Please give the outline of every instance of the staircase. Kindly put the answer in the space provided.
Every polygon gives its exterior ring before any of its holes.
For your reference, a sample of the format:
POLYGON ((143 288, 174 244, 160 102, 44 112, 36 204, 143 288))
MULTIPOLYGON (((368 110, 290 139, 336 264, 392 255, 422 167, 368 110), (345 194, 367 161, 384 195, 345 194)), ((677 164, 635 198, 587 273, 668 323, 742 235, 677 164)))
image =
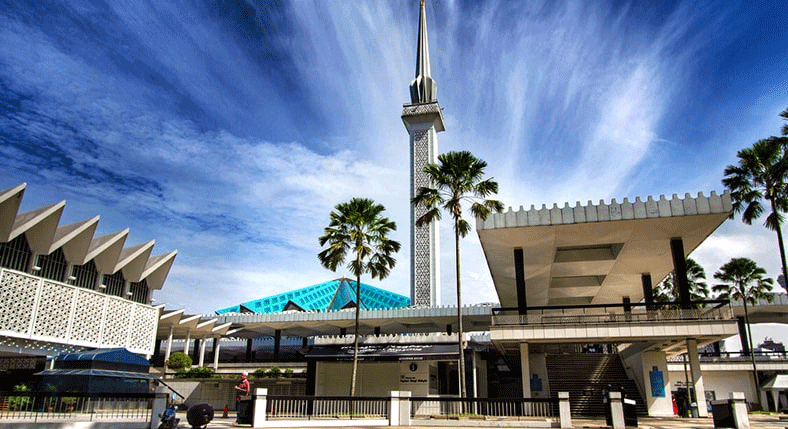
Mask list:
POLYGON ((635 400, 638 415, 647 415, 647 409, 634 381, 629 379, 618 354, 578 353, 574 354, 547 354, 547 369, 551 396, 557 397, 558 392, 569 392, 572 415, 579 416, 604 415, 603 392, 609 384, 614 390, 623 387, 626 398, 635 400))

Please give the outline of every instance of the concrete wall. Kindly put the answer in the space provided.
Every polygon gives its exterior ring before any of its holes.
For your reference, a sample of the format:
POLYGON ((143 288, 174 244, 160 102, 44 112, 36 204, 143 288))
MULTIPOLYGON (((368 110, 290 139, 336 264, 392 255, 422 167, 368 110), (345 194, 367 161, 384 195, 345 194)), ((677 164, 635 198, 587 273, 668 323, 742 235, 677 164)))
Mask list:
MULTIPOLYGON (((220 414, 226 404, 231 411, 235 409, 235 387, 241 379, 213 379, 193 380, 164 380, 168 385, 187 398, 183 402, 189 405, 193 405, 205 403, 210 404, 220 414)), ((268 395, 304 395, 305 380, 300 378, 292 379, 262 379, 250 378, 251 391, 257 388, 268 388, 268 395)))
MULTIPOLYGON (((438 364, 433 361, 373 362, 359 362, 356 384, 356 396, 389 396, 391 391, 409 391, 414 396, 429 396, 430 367, 438 364)), ((342 362, 317 362, 316 395, 339 396, 348 395, 350 391, 350 383, 352 372, 352 362, 347 360, 342 362)), ((483 377, 486 383, 486 371, 483 377)))
MULTIPOLYGON (((708 371, 703 371, 704 388, 708 392, 714 392, 716 399, 729 399, 732 392, 744 392, 747 403, 758 403, 758 398, 755 392, 751 372, 741 371, 708 371)), ((675 381, 674 391, 679 387, 685 387, 685 375, 683 371, 670 371, 671 380, 675 381)), ((688 368, 688 374, 690 385, 692 382, 692 378, 688 368)))
POLYGON ((640 367, 639 376, 640 380, 648 410, 650 416, 673 416, 672 398, 671 393, 672 389, 670 373, 667 369, 667 364, 665 352, 643 352, 639 354, 640 358, 640 367), (658 386, 652 386, 652 373, 656 370, 655 376, 661 375, 662 379, 662 386, 664 389, 664 396, 653 396, 653 390, 659 390, 658 386))

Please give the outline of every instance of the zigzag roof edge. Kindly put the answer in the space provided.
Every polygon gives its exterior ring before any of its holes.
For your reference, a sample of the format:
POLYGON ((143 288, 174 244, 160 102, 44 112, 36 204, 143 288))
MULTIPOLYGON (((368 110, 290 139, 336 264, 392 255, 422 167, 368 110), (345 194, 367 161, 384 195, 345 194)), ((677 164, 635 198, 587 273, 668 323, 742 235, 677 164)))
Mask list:
POLYGON ((92 218, 59 227, 56 231, 54 240, 49 249, 49 253, 70 243, 74 243, 79 237, 87 235, 87 240, 79 246, 83 248, 77 250, 80 254, 82 258, 87 254, 90 244, 92 238, 99 220, 101 216, 97 215, 92 218))
POLYGON ((142 273, 141 278, 147 281, 148 288, 152 290, 157 289, 161 289, 165 280, 168 275, 175 258, 178 252, 177 249, 168 253, 149 257, 145 268, 142 273))
POLYGON ((544 204, 538 210, 533 204, 528 211, 521 206, 517 212, 510 207, 506 212, 490 215, 486 220, 476 219, 476 231, 501 228, 543 226, 599 222, 699 215, 730 214, 732 210, 731 193, 727 190, 720 196, 713 190, 707 198, 701 191, 694 198, 687 192, 683 198, 679 198, 677 194, 673 194, 671 199, 667 199, 663 193, 656 201, 652 196, 648 196, 646 201, 642 201, 640 197, 636 197, 633 203, 626 197, 621 204, 614 199, 607 205, 602 199, 596 206, 590 200, 583 206, 578 200, 573 208, 566 201, 561 208, 556 202, 551 209, 544 204))
POLYGON ((26 187, 26 182, 20 185, 0 191, 0 241, 5 242, 11 239, 10 235, 13 228, 21 201, 26 187))
POLYGON ((149 242, 138 245, 123 248, 113 270, 114 273, 122 269, 126 279, 133 282, 140 281, 151 252, 156 240, 150 240, 149 242))
POLYGON ((56 216, 54 227, 51 229, 52 239, 54 236, 60 216, 65 205, 65 200, 59 202, 33 210, 19 214, 15 218, 13 228, 9 238, 11 239, 15 238, 21 234, 30 230, 44 222, 51 219, 56 216))

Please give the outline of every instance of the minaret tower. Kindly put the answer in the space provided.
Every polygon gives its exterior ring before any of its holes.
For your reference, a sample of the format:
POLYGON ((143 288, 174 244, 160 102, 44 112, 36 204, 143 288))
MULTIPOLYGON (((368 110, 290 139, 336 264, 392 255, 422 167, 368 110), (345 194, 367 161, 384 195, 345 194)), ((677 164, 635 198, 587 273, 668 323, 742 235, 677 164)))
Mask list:
MULTIPOLYGON (((411 103, 404 106, 401 117, 410 136, 410 197, 413 198, 420 187, 431 186, 428 176, 422 171, 427 163, 437 163, 437 132, 444 131, 444 123, 441 108, 436 97, 436 85, 430 75, 429 53, 424 0, 420 1, 418 41, 415 77, 410 85, 411 103)), ((411 304, 418 306, 435 306, 440 304, 439 226, 436 222, 420 228, 415 226, 415 222, 426 210, 411 206, 411 304)))

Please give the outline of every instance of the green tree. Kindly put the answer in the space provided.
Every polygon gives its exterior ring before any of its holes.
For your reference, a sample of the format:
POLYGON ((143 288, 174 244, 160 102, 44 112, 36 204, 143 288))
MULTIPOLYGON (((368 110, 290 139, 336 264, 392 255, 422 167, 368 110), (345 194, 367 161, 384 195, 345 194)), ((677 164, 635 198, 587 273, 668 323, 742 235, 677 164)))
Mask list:
MULTIPOLYGON (((695 301, 708 299, 710 293, 708 285, 705 281, 706 277, 705 270, 697 262, 690 258, 686 258, 687 277, 690 291, 690 299, 695 301)), ((657 302, 674 302, 678 300, 680 296, 674 270, 670 272, 666 278, 658 284, 654 291, 654 300, 657 302)))
MULTIPOLYGON (((788 121, 788 109, 787 109, 780 113, 780 115, 784 120, 788 121)), ((782 129, 782 133, 784 136, 788 136, 788 124, 784 124, 782 129)))
POLYGON ((483 179, 486 162, 477 158, 467 151, 445 153, 438 156, 438 164, 430 163, 423 168, 434 187, 420 187, 411 202, 415 206, 427 210, 414 222, 419 228, 441 219, 441 209, 445 210, 452 216, 455 242, 456 281, 459 360, 460 397, 466 397, 466 389, 462 313, 461 272, 460 261, 460 238, 466 236, 471 230, 470 224, 462 218, 462 203, 470 204, 470 211, 477 218, 484 220, 493 212, 501 212, 504 207, 501 201, 486 198, 498 192, 498 183, 491 178, 483 179))
POLYGON ((193 362, 191 357, 184 353, 180 352, 172 353, 166 363, 167 367, 174 370, 184 369, 192 366, 193 362))
POLYGON ((330 221, 319 241, 321 247, 328 246, 317 255, 323 267, 334 271, 348 259, 347 267, 356 277, 356 300, 354 354, 350 391, 351 396, 355 396, 355 389, 358 360, 359 330, 359 317, 361 302, 360 280, 363 273, 369 273, 372 278, 384 279, 397 262, 393 255, 400 250, 400 243, 387 237, 390 233, 396 230, 396 223, 381 215, 385 209, 383 205, 377 204, 372 199, 354 198, 348 202, 338 204, 330 214, 330 221))
POLYGON ((742 221, 749 225, 764 212, 763 202, 768 202, 769 210, 764 224, 766 228, 776 232, 781 260, 783 277, 788 281, 788 271, 781 228, 783 221, 783 215, 788 209, 788 185, 785 180, 788 175, 788 137, 771 137, 757 142, 750 148, 740 150, 737 154, 739 162, 737 166, 729 165, 725 170, 725 177, 722 182, 731 192, 733 210, 731 217, 741 212, 742 221))
MULTIPOLYGON (((751 349, 755 343, 753 343, 748 311, 748 305, 754 305, 761 299, 772 302, 774 298, 771 293, 772 287, 772 278, 765 278, 766 271, 749 258, 734 258, 725 264, 714 274, 714 278, 725 283, 712 286, 713 291, 718 294, 718 298, 732 300, 742 300, 745 316, 746 333, 751 349)), ((751 350, 750 354, 756 388, 760 389, 760 382, 758 376, 754 354, 751 350)))

